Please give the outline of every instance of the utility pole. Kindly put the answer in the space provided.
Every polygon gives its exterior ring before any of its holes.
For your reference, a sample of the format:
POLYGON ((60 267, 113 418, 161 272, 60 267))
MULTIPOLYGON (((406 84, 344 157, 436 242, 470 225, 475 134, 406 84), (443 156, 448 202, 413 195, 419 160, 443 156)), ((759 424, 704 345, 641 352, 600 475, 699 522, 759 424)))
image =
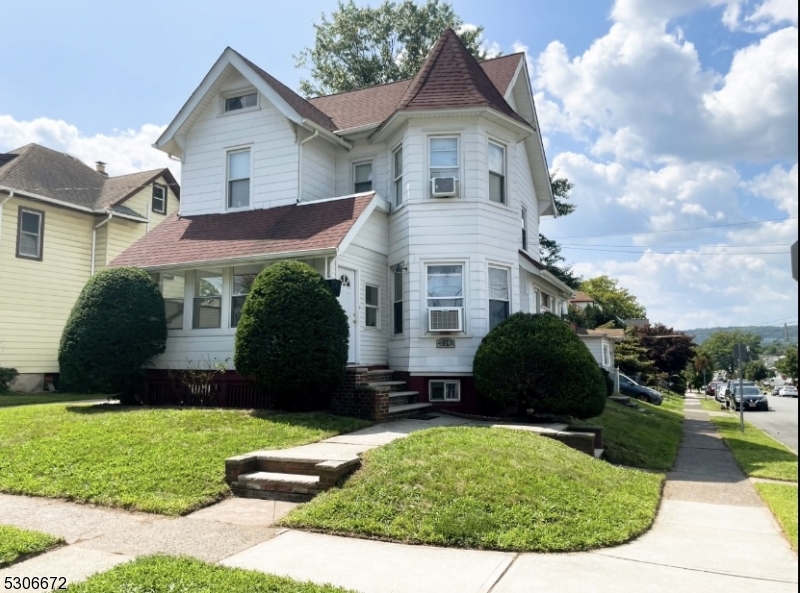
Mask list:
MULTIPOLYGON (((744 434, 744 408, 743 385, 743 367, 744 361, 748 358, 749 348, 746 344, 740 343, 735 345, 735 349, 734 352, 738 359, 739 369, 739 404, 740 426, 740 431, 744 434)), ((736 404, 736 391, 734 387, 733 394, 734 408, 736 404)))
POLYGON ((785 343, 788 347, 789 340, 788 335, 788 328, 787 323, 784 323, 784 329, 785 343))

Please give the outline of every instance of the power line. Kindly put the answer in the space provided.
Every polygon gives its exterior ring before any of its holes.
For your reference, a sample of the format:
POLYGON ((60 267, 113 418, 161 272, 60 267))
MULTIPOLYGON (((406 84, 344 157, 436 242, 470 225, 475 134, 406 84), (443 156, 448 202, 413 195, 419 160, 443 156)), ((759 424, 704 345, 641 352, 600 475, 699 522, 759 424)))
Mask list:
MULTIPOLYGON (((633 248, 659 248, 690 249, 703 248, 702 244, 686 245, 625 245, 594 243, 590 244, 582 243, 561 243, 562 247, 568 246, 573 247, 610 247, 633 248)), ((741 248, 760 247, 772 247, 779 246, 788 247, 792 244, 786 243, 770 243, 766 244, 757 244, 725 245, 721 244, 717 245, 705 245, 709 247, 741 248)))
POLYGON ((734 257, 766 255, 785 255, 784 251, 761 252, 745 253, 715 252, 682 253, 668 252, 663 252, 648 250, 640 250, 636 251, 628 250, 599 249, 595 247, 564 247, 564 249, 572 250, 589 251, 617 253, 636 254, 670 255, 677 256, 711 256, 724 255, 734 257))
POLYGON ((595 238, 619 236, 634 236, 680 232, 694 230, 701 230, 719 228, 724 228, 738 226, 761 224, 773 222, 778 222, 797 219, 798 217, 793 217, 788 217, 756 221, 733 223, 718 225, 695 227, 689 227, 685 228, 659 231, 652 231, 633 233, 626 232, 597 235, 584 235, 560 236, 550 237, 557 240, 575 238, 595 238))

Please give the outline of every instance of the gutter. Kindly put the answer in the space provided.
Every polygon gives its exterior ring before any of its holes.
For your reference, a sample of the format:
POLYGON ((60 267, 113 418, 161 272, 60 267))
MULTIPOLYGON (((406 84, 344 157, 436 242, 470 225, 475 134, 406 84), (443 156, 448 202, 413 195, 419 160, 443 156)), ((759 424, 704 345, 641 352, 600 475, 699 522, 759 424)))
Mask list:
POLYGON ((307 138, 299 141, 298 144, 298 194, 297 201, 298 203, 302 202, 302 168, 303 163, 302 152, 303 145, 308 142, 319 136, 319 130, 315 130, 313 134, 307 138))
MULTIPOLYGON (((0 201, 0 237, 1 239, 2 228, 3 212, 3 208, 4 204, 14 197, 14 193, 13 189, 8 191, 8 196, 0 201)), ((0 240, 0 247, 2 244, 0 240)))
POLYGON ((110 221, 113 216, 113 212, 109 211, 108 213, 108 217, 93 227, 92 234, 91 259, 91 265, 90 276, 94 276, 95 272, 96 246, 96 237, 97 229, 101 227, 110 222, 110 221))

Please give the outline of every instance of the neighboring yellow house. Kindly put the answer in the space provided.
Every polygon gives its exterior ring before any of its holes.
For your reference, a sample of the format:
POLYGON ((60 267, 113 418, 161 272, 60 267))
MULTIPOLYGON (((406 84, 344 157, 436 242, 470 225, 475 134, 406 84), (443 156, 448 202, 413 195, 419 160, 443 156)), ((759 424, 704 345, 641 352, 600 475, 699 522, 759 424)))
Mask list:
POLYGON ((40 391, 45 385, 45 376, 58 374, 58 346, 63 328, 74 303, 88 279, 128 247, 179 209, 180 188, 167 168, 108 178, 102 161, 93 169, 74 157, 34 144, 28 145, 0 155, 0 367, 14 367, 21 373, 13 388, 25 391, 40 391))

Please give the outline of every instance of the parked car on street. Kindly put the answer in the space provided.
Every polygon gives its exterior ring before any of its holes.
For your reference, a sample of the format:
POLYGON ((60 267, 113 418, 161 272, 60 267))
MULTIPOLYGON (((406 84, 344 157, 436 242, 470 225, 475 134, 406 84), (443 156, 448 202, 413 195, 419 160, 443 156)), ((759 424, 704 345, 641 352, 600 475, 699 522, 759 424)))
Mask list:
POLYGON ((772 395, 775 396, 780 396, 780 393, 781 387, 774 387, 772 391, 772 395))
POLYGON ((660 405, 663 401, 663 396, 656 390, 640 385, 628 377, 620 373, 619 378, 619 389, 622 394, 655 405, 660 405))
POLYGON ((798 398, 798 389, 794 386, 788 385, 784 385, 779 391, 778 395, 782 397, 793 397, 798 398))
POLYGON ((727 388, 725 383, 715 383, 714 397, 717 402, 724 404, 726 400, 726 390, 727 388))
POLYGON ((730 409, 738 411, 740 406, 747 410, 757 410, 768 411, 769 409, 767 397, 763 394, 759 388, 753 384, 740 386, 738 383, 728 388, 726 399, 726 406, 730 409))

